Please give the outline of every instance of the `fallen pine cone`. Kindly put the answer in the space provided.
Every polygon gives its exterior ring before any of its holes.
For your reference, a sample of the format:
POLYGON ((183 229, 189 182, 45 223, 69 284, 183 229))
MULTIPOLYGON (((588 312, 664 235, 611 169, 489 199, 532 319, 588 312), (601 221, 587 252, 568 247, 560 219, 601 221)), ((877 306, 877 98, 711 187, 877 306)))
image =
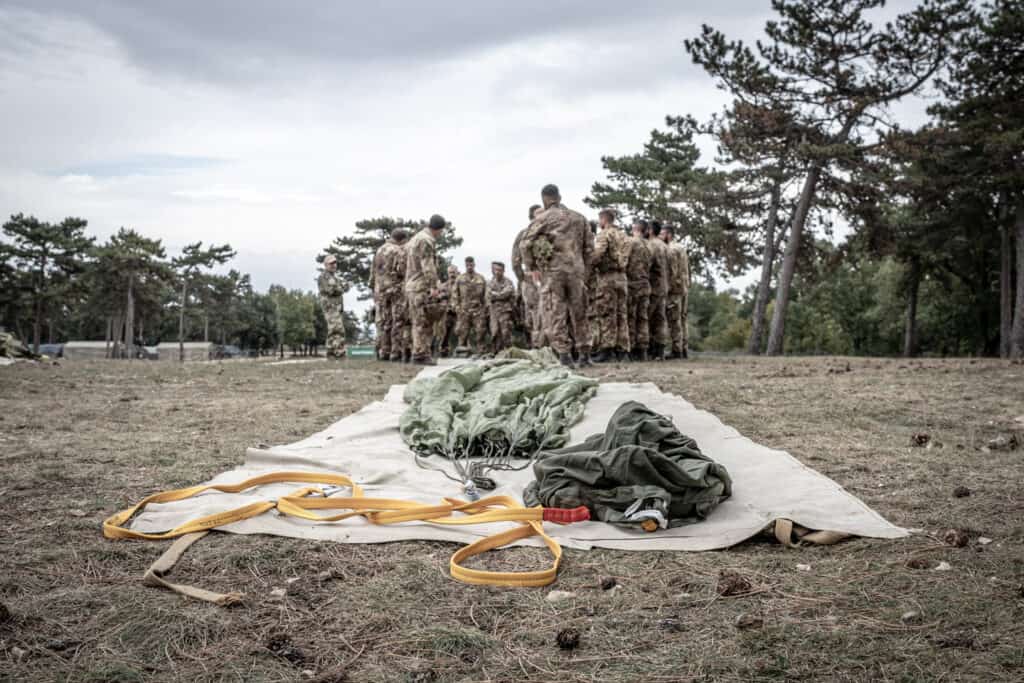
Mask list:
POLYGON ((758 628, 762 628, 764 624, 763 616, 750 614, 742 614, 736 619, 735 624, 736 628, 742 630, 758 628))
POLYGON ((573 628, 567 628, 560 631, 555 638, 558 646, 561 650, 568 651, 576 649, 579 645, 580 639, 580 632, 573 628))
POLYGON ((969 497, 972 492, 968 487, 964 486, 957 486, 953 492, 954 497, 959 498, 969 497))
POLYGON ((926 433, 917 433, 912 435, 911 440, 911 445, 915 447, 923 447, 927 446, 931 439, 930 435, 926 433))
POLYGON ((906 562, 905 567, 912 569, 928 569, 933 566, 933 562, 925 558, 914 558, 906 562))
POLYGON ((741 574, 733 571, 722 571, 719 576, 718 582, 716 588, 717 593, 722 596, 729 596, 740 595, 748 593, 752 590, 752 584, 750 580, 741 574))
POLYGON ((955 547, 961 548, 966 546, 969 541, 969 536, 965 531, 958 529, 949 529, 943 534, 942 539, 945 544, 955 547))
POLYGON ((617 585, 617 581, 615 577, 605 577, 601 579, 600 584, 601 589, 606 591, 612 589, 617 585))

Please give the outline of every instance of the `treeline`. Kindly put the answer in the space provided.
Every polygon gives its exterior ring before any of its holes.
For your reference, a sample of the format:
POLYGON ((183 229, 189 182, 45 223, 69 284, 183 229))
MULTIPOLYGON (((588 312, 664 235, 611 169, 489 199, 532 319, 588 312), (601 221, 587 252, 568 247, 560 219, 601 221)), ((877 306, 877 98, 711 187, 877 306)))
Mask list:
POLYGON ((627 215, 671 221, 683 227, 693 270, 706 281, 759 269, 759 282, 745 293, 717 293, 698 286, 690 296, 692 337, 706 348, 756 353, 977 354, 1024 357, 1024 49, 1024 5, 1018 1, 923 0, 915 9, 884 22, 876 21, 883 0, 772 0, 775 16, 764 26, 765 39, 750 46, 708 26, 684 44, 691 57, 732 100, 727 108, 703 122, 689 116, 671 116, 637 154, 602 159, 608 178, 593 185, 589 205, 616 208, 627 215), (895 104, 910 95, 929 96, 928 123, 910 130, 895 117, 895 104), (716 158, 701 160, 700 138, 713 140, 716 158), (837 247, 829 238, 838 224, 846 236, 837 247))
MULTIPOLYGON (((254 290, 249 275, 230 269, 225 275, 213 271, 230 263, 236 252, 228 245, 188 244, 179 254, 169 257, 161 240, 147 238, 124 227, 102 244, 86 234, 87 221, 70 217, 55 225, 18 213, 0 228, 0 325, 14 332, 38 351, 39 344, 78 340, 107 340, 119 357, 129 355, 135 346, 180 341, 203 341, 235 346, 254 353, 311 351, 324 342, 327 327, 314 293, 272 285, 265 294, 254 290)), ((353 339, 360 333, 353 316, 347 329, 353 339)))

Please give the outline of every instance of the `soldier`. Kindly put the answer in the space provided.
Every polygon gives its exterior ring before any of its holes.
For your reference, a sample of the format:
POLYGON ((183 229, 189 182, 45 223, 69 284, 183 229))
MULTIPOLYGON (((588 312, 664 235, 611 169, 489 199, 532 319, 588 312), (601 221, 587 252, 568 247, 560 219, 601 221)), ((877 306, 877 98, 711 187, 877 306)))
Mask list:
POLYGON ((439 296, 444 308, 441 315, 434 328, 434 338, 442 357, 448 357, 456 340, 455 331, 457 316, 455 283, 459 273, 458 267, 451 263, 447 270, 447 278, 439 286, 439 296))
POLYGON ((432 324, 429 308, 439 295, 436 250, 436 241, 444 231, 446 223, 442 216, 436 214, 431 217, 428 225, 417 232, 409 242, 406 248, 406 268, 404 285, 408 310, 411 319, 412 343, 412 362, 422 365, 437 365, 431 356, 432 324))
MULTIPOLYGON (((586 300, 585 309, 587 313, 587 321, 592 349, 603 349, 601 336, 602 328, 600 320, 601 294, 598 285, 598 273, 594 261, 594 255, 592 252, 591 260, 587 265, 586 290, 586 300)), ((597 231, 597 223, 593 221, 588 221, 588 236, 593 241, 597 231)))
POLYGON ((511 346, 513 326, 513 310, 516 298, 516 292, 511 280, 505 277, 505 264, 497 261, 492 263, 492 279, 487 285, 486 298, 490 316, 490 328, 493 352, 496 353, 511 346))
POLYGON ((475 355, 484 349, 488 318, 486 302, 486 293, 487 283, 483 276, 475 271, 475 259, 470 256, 465 259, 466 271, 457 278, 455 287, 457 291, 457 324, 458 346, 457 353, 475 355), (473 333, 472 344, 469 342, 473 333))
POLYGON ((394 228, 390 237, 375 253, 371 268, 371 284, 374 294, 378 340, 378 353, 381 360, 401 361, 403 358, 405 329, 407 325, 405 308, 404 281, 405 259, 404 245, 407 240, 408 232, 403 228, 394 228))
POLYGON ((627 314, 630 346, 634 359, 645 362, 648 358, 648 348, 650 336, 649 323, 649 311, 651 288, 650 276, 651 260, 651 253, 646 243, 649 226, 646 220, 638 220, 633 223, 626 269, 628 291, 627 314))
POLYGON ((343 295, 348 290, 348 286, 341 278, 337 271, 336 257, 332 254, 328 254, 323 261, 323 271, 317 279, 320 303, 327 325, 326 353, 328 359, 344 359, 346 355, 343 307, 343 295))
POLYGON ((664 225, 660 234, 662 241, 668 245, 671 266, 668 293, 666 304, 666 316, 672 348, 670 357, 674 359, 684 359, 688 357, 687 312, 689 283, 690 277, 687 251, 679 241, 673 241, 674 230, 672 226, 664 225))
POLYGON ((651 221, 647 244, 651 252, 651 264, 650 273, 651 291, 649 308, 650 352, 653 360, 663 360, 665 348, 668 342, 668 333, 666 319, 666 301, 667 297, 670 271, 668 247, 659 236, 662 225, 656 221, 651 221))
POLYGON ((630 347, 627 310, 628 285, 626 270, 628 264, 630 241, 616 224, 614 211, 606 209, 599 212, 600 232, 596 239, 592 258, 596 274, 597 304, 591 307, 599 310, 598 317, 600 330, 601 350, 594 362, 606 362, 617 359, 625 361, 630 347))
POLYGON ((586 302, 585 281, 593 247, 585 218, 580 214, 562 205, 558 187, 548 184, 542 190, 543 211, 538 212, 521 244, 524 268, 536 284, 540 284, 543 307, 543 332, 565 366, 573 367, 571 352, 575 340, 581 365, 589 366, 590 340, 585 311, 586 302))
MULTIPOLYGON (((523 315, 523 322, 529 345, 533 348, 541 348, 543 344, 541 318, 541 308, 539 298, 539 288, 532 278, 528 277, 523 269, 523 261, 521 247, 521 241, 529 229, 529 225, 517 234, 513 247, 512 260, 512 267, 517 279, 519 294, 522 303, 523 315)), ((529 220, 532 222, 537 212, 541 209, 541 205, 532 205, 529 210, 529 220)))

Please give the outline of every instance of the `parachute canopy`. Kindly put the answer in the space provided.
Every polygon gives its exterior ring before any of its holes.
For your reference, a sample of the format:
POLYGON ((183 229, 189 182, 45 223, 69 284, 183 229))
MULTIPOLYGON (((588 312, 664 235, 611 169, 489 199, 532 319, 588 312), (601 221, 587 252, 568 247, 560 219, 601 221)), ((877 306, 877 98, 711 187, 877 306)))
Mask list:
POLYGON ((509 349, 494 360, 466 364, 447 370, 437 377, 413 380, 405 389, 404 400, 409 406, 400 419, 399 428, 403 439, 418 456, 440 455, 452 459, 481 457, 495 459, 532 458, 542 449, 558 448, 567 443, 570 427, 581 420, 586 402, 596 393, 598 381, 574 374, 562 365, 550 350, 528 351, 509 349))

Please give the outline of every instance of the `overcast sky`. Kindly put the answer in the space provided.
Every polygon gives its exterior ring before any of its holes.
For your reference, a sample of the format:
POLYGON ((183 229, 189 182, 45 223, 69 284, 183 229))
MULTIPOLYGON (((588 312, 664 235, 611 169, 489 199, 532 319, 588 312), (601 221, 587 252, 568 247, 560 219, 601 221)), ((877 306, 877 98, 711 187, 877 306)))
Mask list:
POLYGON ((602 176, 600 156, 635 153, 666 114, 690 113, 702 118, 726 105, 726 98, 688 58, 681 43, 709 22, 734 37, 756 37, 770 10, 767 0, 718 0, 714 2, 575 0, 348 2, 289 3, 258 0, 183 2, 0 0, 0 216, 21 212, 56 221, 70 214, 88 219, 92 233, 103 239, 122 225, 162 239, 172 254, 191 241, 229 243, 239 251, 234 267, 251 273, 255 286, 313 287, 316 253, 361 218, 385 215, 420 219, 441 212, 466 240, 461 254, 508 261, 511 242, 546 182, 560 185, 566 205, 581 210, 591 184, 602 176))

